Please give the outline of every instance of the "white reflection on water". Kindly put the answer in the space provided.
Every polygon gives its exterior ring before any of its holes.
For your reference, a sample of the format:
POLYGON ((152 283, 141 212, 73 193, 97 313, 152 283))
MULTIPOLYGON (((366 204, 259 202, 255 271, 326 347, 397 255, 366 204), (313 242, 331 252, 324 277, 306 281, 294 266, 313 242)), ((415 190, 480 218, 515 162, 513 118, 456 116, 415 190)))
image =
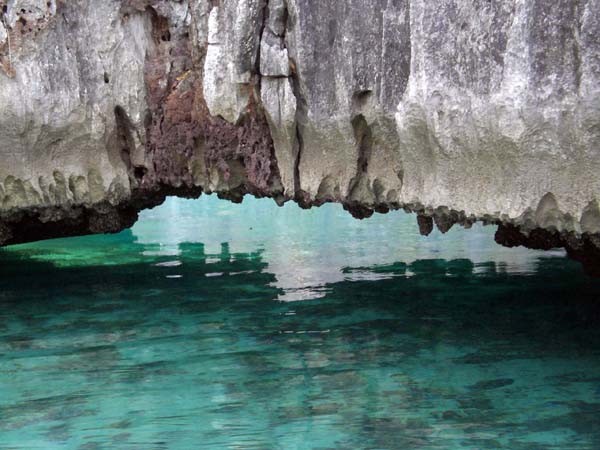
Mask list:
MULTIPOLYGON (((342 271, 349 267, 371 267, 403 262, 408 264, 422 259, 468 259, 474 263, 474 273, 488 271, 492 265, 496 272, 517 273, 535 273, 540 257, 564 257, 564 251, 541 252, 520 248, 509 249, 497 245, 493 239, 495 228, 475 224, 469 231, 456 226, 445 235, 436 230, 428 237, 420 236, 414 215, 397 211, 384 215, 378 214, 364 221, 354 219, 338 205, 329 204, 310 210, 302 210, 292 203, 277 209, 271 200, 246 198, 243 204, 232 207, 230 203, 219 200, 214 196, 204 196, 198 200, 170 199, 161 207, 142 212, 141 219, 132 230, 139 244, 160 244, 160 250, 152 254, 178 255, 181 243, 204 243, 206 255, 230 253, 249 253, 261 249, 269 270, 276 278, 275 286, 284 290, 279 300, 292 301, 319 298, 327 294, 326 285, 345 280, 379 279, 394 276, 388 273, 374 273, 370 270, 342 271)), ((408 271, 402 276, 411 276, 408 271)))

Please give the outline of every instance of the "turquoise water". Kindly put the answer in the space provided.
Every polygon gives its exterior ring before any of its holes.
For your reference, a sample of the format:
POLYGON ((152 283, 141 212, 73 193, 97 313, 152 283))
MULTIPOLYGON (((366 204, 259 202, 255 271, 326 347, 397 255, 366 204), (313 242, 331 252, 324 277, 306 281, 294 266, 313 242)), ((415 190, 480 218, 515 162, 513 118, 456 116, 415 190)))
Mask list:
POLYGON ((241 206, 205 197, 195 201, 171 199, 161 207, 144 213, 136 226, 118 235, 55 240, 0 250, 0 449, 428 449, 600 449, 600 283, 583 275, 579 266, 557 251, 544 253, 495 246, 492 228, 453 229, 446 235, 419 236, 414 217, 397 212, 358 222, 333 204, 305 212, 290 204, 278 209, 271 201, 248 199, 241 206))

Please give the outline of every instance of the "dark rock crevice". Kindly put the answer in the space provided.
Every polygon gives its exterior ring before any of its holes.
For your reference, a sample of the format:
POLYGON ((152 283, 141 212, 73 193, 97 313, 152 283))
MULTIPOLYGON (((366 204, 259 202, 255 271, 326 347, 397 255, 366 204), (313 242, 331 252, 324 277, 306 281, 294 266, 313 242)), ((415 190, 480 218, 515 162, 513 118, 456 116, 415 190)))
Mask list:
MULTIPOLYGON (((144 174, 144 189, 154 189, 156 184, 193 187, 198 183, 198 177, 193 172, 192 162, 196 156, 197 150, 201 146, 204 160, 204 185, 210 178, 211 169, 216 168, 225 184, 220 195, 239 200, 244 193, 251 193, 258 196, 266 193, 276 196, 278 191, 278 168, 268 127, 256 93, 261 80, 257 73, 252 84, 248 85, 250 103, 237 124, 232 124, 217 116, 211 115, 204 99, 202 89, 202 71, 206 51, 194 53, 188 29, 172 29, 167 18, 161 16, 153 6, 153 2, 136 2, 135 7, 151 14, 155 44, 153 52, 148 55, 145 69, 150 118, 146 131, 146 151, 148 159, 152 162, 152 170, 144 174), (234 186, 228 183, 232 181, 232 172, 236 172, 234 186)), ((207 186, 203 186, 206 191, 212 190, 207 186)))
POLYGON ((301 187, 300 168, 302 153, 303 144, 302 135, 298 123, 296 123, 295 143, 294 145, 295 149, 294 174, 294 193, 295 199, 301 207, 305 206, 307 202, 306 194, 302 191, 301 187))
MULTIPOLYGON (((370 182, 368 171, 368 167, 373 145, 373 137, 371 128, 362 114, 358 114, 352 120, 352 126, 357 147, 358 158, 357 159, 357 169, 355 177, 350 182, 348 199, 344 203, 344 208, 350 212, 356 218, 362 219, 370 217, 374 212, 373 208, 376 200, 370 182)), ((363 95, 358 97, 359 101, 367 96, 363 95)))

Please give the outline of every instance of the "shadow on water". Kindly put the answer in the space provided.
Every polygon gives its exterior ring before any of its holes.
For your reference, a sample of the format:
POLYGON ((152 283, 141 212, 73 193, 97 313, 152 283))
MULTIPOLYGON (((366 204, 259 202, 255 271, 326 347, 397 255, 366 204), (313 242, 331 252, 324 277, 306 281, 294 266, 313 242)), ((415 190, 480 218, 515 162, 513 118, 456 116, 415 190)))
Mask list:
POLYGON ((557 258, 540 259, 536 273, 506 275, 493 263, 474 264, 468 260, 427 259, 381 266, 345 268, 343 273, 363 276, 328 285, 325 298, 292 304, 276 301, 280 292, 261 252, 231 253, 225 243, 218 254, 206 254, 203 244, 179 243, 177 256, 161 255, 153 245, 139 244, 127 233, 113 243, 145 258, 124 263, 60 266, 36 258, 35 250, 24 252, 0 251, 0 435, 7 448, 195 448, 200 441, 208 448, 504 448, 517 449, 600 448, 600 283, 581 274, 578 266, 557 258))

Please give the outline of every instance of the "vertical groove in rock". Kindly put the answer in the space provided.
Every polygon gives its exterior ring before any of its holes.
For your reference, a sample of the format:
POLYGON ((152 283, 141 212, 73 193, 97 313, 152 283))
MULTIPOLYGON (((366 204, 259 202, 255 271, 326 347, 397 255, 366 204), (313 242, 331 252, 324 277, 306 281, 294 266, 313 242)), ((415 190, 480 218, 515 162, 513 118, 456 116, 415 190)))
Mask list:
POLYGON ((575 87, 577 92, 580 93, 582 76, 582 63, 580 35, 581 29, 581 15, 584 13, 581 10, 581 4, 580 0, 573 0, 573 10, 574 24, 572 28, 573 30, 573 49, 574 69, 575 87))
POLYGON ((307 200, 303 192, 301 187, 300 168, 302 152, 303 144, 302 137, 299 124, 296 122, 296 156, 294 166, 294 193, 295 199, 301 207, 307 206, 307 200))
POLYGON ((348 198, 345 203, 345 206, 352 215, 357 218, 366 218, 371 216, 374 212, 373 207, 375 203, 375 199, 368 172, 368 167, 371 156, 373 141, 372 131, 363 114, 358 114, 353 118, 351 123, 353 128, 357 151, 358 155, 357 160, 356 175, 350 182, 348 198))
MULTIPOLYGON (((301 167, 304 145, 304 140, 302 134, 302 128, 303 124, 307 123, 306 114, 306 101, 302 95, 299 78, 297 62, 292 57, 290 60, 290 70, 291 86, 293 94, 296 100, 295 128, 294 157, 294 199, 300 207, 307 208, 311 207, 309 195, 302 189, 301 174, 301 167)), ((286 6, 284 36, 287 38, 291 21, 291 16, 289 12, 289 7, 288 0, 285 1, 286 6)), ((285 41, 287 46, 287 39, 285 41)))
POLYGON ((255 69, 255 73, 258 79, 257 86, 260 93, 261 83, 260 84, 261 77, 261 73, 260 69, 261 65, 261 44, 264 36, 266 25, 268 19, 269 13, 269 0, 262 0, 263 5, 261 15, 261 21, 259 33, 259 44, 257 50, 255 69))

